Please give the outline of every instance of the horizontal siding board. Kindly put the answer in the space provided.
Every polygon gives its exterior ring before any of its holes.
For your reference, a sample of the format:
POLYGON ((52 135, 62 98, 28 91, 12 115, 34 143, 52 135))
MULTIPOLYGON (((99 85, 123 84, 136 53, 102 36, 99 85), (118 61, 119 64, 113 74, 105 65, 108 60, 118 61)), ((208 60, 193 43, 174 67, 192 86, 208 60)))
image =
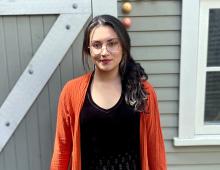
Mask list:
POLYGON ((149 81, 155 88, 158 87, 179 87, 179 74, 155 74, 151 75, 148 75, 149 79, 149 81))
POLYGON ((159 101, 159 107, 160 113, 165 114, 173 113, 177 114, 178 112, 178 101, 174 101, 176 100, 172 101, 159 101))
POLYGON ((122 3, 123 2, 119 2, 118 5, 118 16, 155 16, 174 15, 180 15, 181 13, 181 2, 179 1, 137 1, 135 2, 131 2, 131 3, 133 7, 132 11, 128 14, 123 13, 121 9, 122 3))
POLYGON ((181 164, 190 165, 197 164, 195 165, 212 164, 219 164, 220 152, 202 152, 198 153, 188 152, 184 152, 180 153, 176 152, 177 153, 167 153, 167 160, 168 164, 176 165, 181 164))
POLYGON ((131 45, 134 46, 153 46, 166 45, 164 46, 171 45, 179 45, 180 43, 180 31, 152 31, 150 32, 129 32, 129 33, 131 40, 131 45))
MULTIPOLYGON (((130 18, 132 22, 131 27, 126 30, 131 31, 156 31, 173 30, 180 30, 181 23, 180 25, 181 20, 180 16, 155 16, 153 17, 130 17, 130 18)), ((119 17, 120 21, 121 20, 125 17, 119 17)))
POLYGON ((179 98, 179 89, 177 88, 155 88, 157 95, 158 101, 171 101, 169 100, 173 101, 171 100, 177 101, 179 98))
POLYGON ((174 74, 179 73, 180 65, 179 60, 160 60, 162 61, 157 60, 155 61, 139 61, 140 63, 148 74, 168 74, 172 73, 174 74))
POLYGON ((220 152, 220 146, 195 146, 197 147, 193 146, 174 146, 173 143, 174 142, 171 138, 171 140, 165 140, 165 145, 167 154, 168 153, 180 153, 185 152, 194 153, 198 153, 202 152, 205 153, 209 153, 211 154, 213 152, 220 152))
POLYGON ((169 165, 168 168, 170 170, 219 170, 220 168, 220 164, 213 164, 209 165, 211 164, 203 165, 197 164, 195 165, 169 165))
POLYGON ((178 115, 176 114, 161 114, 160 119, 161 117, 161 125, 162 129, 164 127, 178 127, 178 115))
POLYGON ((132 47, 131 49, 131 53, 135 60, 141 60, 139 61, 146 60, 163 60, 176 59, 180 59, 180 46, 178 45, 174 46, 154 46, 136 47, 132 47))
POLYGON ((166 140, 170 140, 174 138, 175 137, 177 137, 178 132, 176 127, 163 127, 162 130, 163 136, 165 141, 166 140))

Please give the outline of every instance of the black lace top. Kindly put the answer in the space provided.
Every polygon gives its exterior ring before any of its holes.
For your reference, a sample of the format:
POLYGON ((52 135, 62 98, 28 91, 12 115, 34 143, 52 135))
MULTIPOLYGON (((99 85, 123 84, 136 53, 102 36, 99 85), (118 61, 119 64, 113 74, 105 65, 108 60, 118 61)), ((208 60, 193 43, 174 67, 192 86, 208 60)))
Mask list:
POLYGON ((140 114, 133 111, 133 109, 126 104, 124 98, 123 93, 116 105, 109 109, 104 109, 98 106, 92 99, 90 92, 90 85, 80 114, 81 146, 81 150, 82 170, 140 170, 140 157, 139 148, 140 144, 139 140, 139 136, 140 114))

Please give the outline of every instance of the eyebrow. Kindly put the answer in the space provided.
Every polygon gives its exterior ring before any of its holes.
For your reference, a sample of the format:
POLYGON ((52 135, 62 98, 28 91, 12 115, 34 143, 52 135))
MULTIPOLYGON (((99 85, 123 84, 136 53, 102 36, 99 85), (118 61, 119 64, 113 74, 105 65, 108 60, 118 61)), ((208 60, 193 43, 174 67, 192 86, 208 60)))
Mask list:
POLYGON ((118 39, 118 37, 114 37, 109 39, 108 39, 104 41, 98 40, 94 40, 90 41, 93 43, 94 42, 100 42, 111 41, 115 39, 118 39))

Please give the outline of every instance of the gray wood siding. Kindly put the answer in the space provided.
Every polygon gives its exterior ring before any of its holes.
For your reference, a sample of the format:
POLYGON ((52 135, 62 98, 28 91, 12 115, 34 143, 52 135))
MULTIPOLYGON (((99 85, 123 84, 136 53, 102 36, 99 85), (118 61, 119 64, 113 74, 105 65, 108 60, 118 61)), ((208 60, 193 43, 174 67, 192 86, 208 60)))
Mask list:
MULTIPOLYGON (((81 62, 81 50, 83 34, 80 33, 77 39, 68 51, 59 66, 55 71, 46 85, 36 100, 4 149, 0 154, 0 170, 48 170, 49 168, 54 141, 55 130, 56 124, 57 104, 61 89, 66 82, 74 77, 83 73, 83 68, 81 62)), ((0 105, 1 105, 23 71, 48 32, 56 19, 56 16, 11 16, 9 17, 0 17, 0 72, 1 81, 0 82, 0 105)))
MULTIPOLYGON (((161 114, 161 125, 162 125, 167 156, 168 170, 220 170, 220 146, 177 147, 173 146, 173 137, 178 136, 179 77, 180 59, 181 3, 179 0, 144 0, 140 1, 136 0, 130 0, 133 6, 132 13, 124 15, 121 11, 121 6, 124 1, 118 1, 118 2, 118 16, 120 20, 125 16, 130 16, 133 22, 132 27, 128 29, 132 42, 132 54, 134 58, 142 64, 149 76, 149 80, 155 88, 158 95, 159 106, 161 114)), ((81 52, 83 33, 81 32, 66 54, 64 58, 36 100, 4 149, 0 154, 0 170, 48 170, 53 147, 56 123, 56 114, 58 98, 61 90, 66 81, 83 73, 83 68, 81 62, 81 52)), ((47 34, 56 19, 56 16, 13 16, 9 17, 0 17, 0 105, 1 105, 44 38, 47 34)))
POLYGON ((220 147, 218 146, 175 147, 173 144, 173 138, 178 136, 178 122, 179 92, 180 58, 181 14, 181 1, 177 0, 148 0, 140 1, 130 0, 133 10, 128 14, 121 13, 121 7, 124 1, 120 0, 118 2, 118 10, 119 20, 126 16, 130 17, 132 21, 132 25, 128 30, 131 37, 132 45, 132 55, 145 69, 149 76, 149 80, 155 88, 158 96, 159 106, 161 114, 161 124, 163 132, 167 156, 168 170, 205 170, 210 169, 215 170, 220 169, 220 147))

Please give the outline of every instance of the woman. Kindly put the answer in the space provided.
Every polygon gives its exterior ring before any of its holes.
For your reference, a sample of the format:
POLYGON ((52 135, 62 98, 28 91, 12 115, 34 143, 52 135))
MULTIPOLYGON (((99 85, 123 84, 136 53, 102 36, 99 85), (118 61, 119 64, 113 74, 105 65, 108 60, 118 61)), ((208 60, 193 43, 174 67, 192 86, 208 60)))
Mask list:
POLYGON ((54 149, 51 165, 51 170, 67 170, 69 165, 72 170, 166 170, 165 152, 160 123, 158 107, 156 96, 152 86, 147 81, 147 76, 140 64, 135 62, 130 53, 130 39, 126 30, 120 21, 115 17, 108 15, 102 15, 94 18, 88 25, 85 31, 83 46, 83 62, 85 67, 85 61, 88 65, 88 59, 91 59, 94 65, 94 71, 70 81, 64 86, 59 100, 56 133, 54 149))

